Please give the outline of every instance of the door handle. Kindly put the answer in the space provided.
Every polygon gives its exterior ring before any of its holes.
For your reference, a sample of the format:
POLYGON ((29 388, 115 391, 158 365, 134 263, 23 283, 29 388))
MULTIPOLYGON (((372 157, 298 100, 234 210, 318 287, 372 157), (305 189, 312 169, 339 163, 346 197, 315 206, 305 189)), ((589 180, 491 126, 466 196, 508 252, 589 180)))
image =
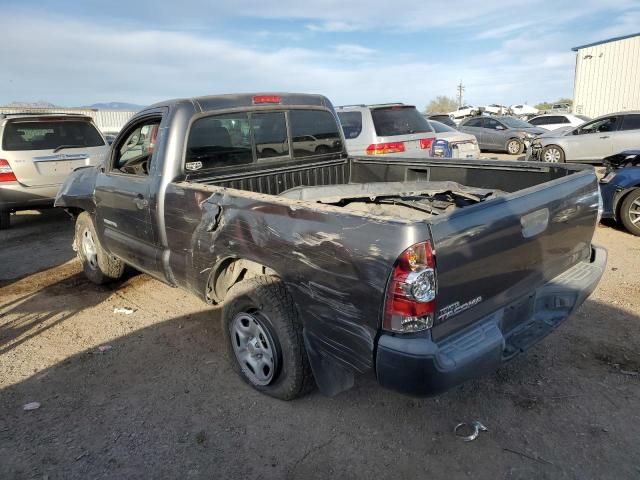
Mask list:
POLYGON ((606 139, 610 137, 608 136, 602 136, 599 138, 604 139, 606 139))
POLYGON ((142 210, 143 209, 147 207, 149 203, 141 194, 137 194, 133 201, 136 205, 137 208, 142 210))

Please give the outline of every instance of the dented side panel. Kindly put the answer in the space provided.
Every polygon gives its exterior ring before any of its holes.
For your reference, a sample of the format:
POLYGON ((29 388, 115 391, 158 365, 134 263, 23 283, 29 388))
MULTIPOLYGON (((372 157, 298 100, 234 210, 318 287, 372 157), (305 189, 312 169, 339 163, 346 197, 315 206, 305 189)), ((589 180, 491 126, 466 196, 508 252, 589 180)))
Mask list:
POLYGON ((54 204, 55 207, 76 208, 93 213, 95 212, 95 200, 94 196, 95 182, 99 167, 89 166, 76 169, 69 175, 57 194, 54 204))
POLYGON ((240 258, 256 262, 272 269, 284 280, 298 307, 307 337, 312 339, 314 349, 350 371, 365 372, 373 367, 374 340, 379 328, 386 284, 397 256, 409 245, 430 238, 426 223, 401 221, 370 216, 365 214, 351 215, 337 208, 230 189, 185 183, 173 183, 166 189, 165 216, 169 252, 169 266, 177 283, 203 297, 212 268, 230 258, 240 258))

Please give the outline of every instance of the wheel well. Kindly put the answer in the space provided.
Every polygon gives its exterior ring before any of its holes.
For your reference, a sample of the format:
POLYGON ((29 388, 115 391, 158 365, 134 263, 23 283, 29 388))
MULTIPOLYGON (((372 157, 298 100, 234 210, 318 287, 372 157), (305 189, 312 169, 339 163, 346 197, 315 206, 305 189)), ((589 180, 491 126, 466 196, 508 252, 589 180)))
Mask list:
POLYGON ((276 272, 269 267, 250 260, 229 258, 221 262, 213 268, 207 282, 205 296, 207 303, 216 304, 221 303, 231 287, 240 281, 262 275, 271 275, 278 276, 276 272))
POLYGON ((617 202, 614 209, 615 214, 615 218, 618 222, 621 219, 620 212, 622 205, 627 197, 635 191, 639 189, 640 189, 640 185, 636 185, 636 186, 631 187, 621 196, 617 199, 617 202))

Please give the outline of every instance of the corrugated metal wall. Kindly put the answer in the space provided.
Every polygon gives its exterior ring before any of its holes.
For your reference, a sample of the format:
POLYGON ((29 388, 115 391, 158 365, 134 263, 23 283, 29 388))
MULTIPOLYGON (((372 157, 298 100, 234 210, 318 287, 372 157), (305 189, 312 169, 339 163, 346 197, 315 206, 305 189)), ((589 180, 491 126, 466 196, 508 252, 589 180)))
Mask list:
POLYGON ((97 110, 69 108, 30 108, 8 107, 0 107, 0 113, 22 113, 26 112, 31 113, 73 113, 91 116, 98 127, 104 132, 118 132, 124 125, 136 112, 132 111, 112 110, 97 110))
POLYGON ((582 114, 593 117, 620 111, 640 110, 640 36, 610 42, 580 49, 577 52, 574 91, 574 113, 582 114))

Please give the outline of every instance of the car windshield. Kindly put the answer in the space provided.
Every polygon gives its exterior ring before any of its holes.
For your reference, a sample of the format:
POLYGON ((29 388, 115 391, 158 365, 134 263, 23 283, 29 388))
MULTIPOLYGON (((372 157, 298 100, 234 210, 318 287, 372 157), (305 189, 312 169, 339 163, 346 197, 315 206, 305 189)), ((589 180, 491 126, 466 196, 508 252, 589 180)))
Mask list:
POLYGON ((440 122, 432 120, 429 120, 429 123, 435 132, 437 133, 452 132, 456 132, 456 130, 440 122))
POLYGON ((371 112, 376 132, 378 136, 393 136, 420 133, 433 132, 427 120, 412 106, 391 106, 393 107, 373 108, 371 112))
POLYGON ((502 117, 501 116, 500 121, 506 125, 511 128, 530 128, 535 126, 531 124, 522 120, 512 117, 502 117))
POLYGON ((70 148, 77 148, 101 146, 106 144, 97 130, 88 120, 52 120, 43 121, 12 121, 7 123, 4 130, 3 143, 3 149, 13 151, 44 150, 53 150, 61 147, 70 148))

